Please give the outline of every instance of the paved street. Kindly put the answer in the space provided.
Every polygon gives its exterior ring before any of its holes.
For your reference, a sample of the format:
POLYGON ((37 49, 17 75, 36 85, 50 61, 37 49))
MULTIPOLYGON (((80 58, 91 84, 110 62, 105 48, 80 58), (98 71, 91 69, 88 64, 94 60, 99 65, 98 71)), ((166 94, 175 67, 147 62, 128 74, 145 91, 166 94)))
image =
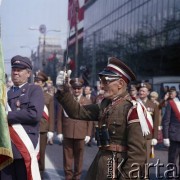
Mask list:
MULTIPOLYGON (((63 166, 62 149, 62 145, 58 145, 60 144, 56 141, 55 141, 54 145, 48 145, 46 151, 46 170, 44 174, 44 180, 64 180, 63 166)), ((85 151, 84 157, 83 172, 81 180, 84 180, 85 176, 86 173, 88 169, 98 150, 98 149, 94 143, 91 147, 86 146, 85 151)), ((157 159, 160 159, 160 163, 164 163, 165 167, 164 168, 160 168, 160 174, 163 175, 164 171, 165 169, 166 171, 167 155, 167 149, 161 144, 157 146, 155 152, 155 158, 150 160, 152 161, 151 162, 155 164, 157 163, 157 159)), ((157 179, 155 175, 155 168, 150 168, 150 170, 151 174, 150 179, 154 180, 157 179)))
MULTIPOLYGON (((59 144, 55 139, 55 143, 52 145, 48 145, 46 149, 46 170, 44 174, 44 180, 64 180, 63 164, 63 160, 62 153, 63 155, 62 149, 62 145, 59 144)), ((81 180, 83 180, 88 169, 98 150, 98 149, 94 143, 91 147, 87 146, 86 146, 84 155, 84 159, 82 176, 81 180)))

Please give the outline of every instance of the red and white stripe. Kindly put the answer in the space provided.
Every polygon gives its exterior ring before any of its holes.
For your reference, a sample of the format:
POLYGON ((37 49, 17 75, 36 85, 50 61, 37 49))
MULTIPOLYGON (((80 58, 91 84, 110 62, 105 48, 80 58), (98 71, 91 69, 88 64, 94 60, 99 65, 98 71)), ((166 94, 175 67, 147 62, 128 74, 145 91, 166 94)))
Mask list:
MULTIPOLYGON (((38 157, 37 159, 39 152, 39 139, 37 145, 35 149, 34 146, 31 140, 25 130, 21 124, 15 124, 11 126, 9 126, 9 129, 11 140, 15 145, 20 152, 24 160, 26 168, 27 174, 27 180, 41 180, 40 171, 39 173, 38 157)), ((8 111, 11 111, 11 109, 7 102, 7 107, 6 107, 8 111)))
POLYGON ((109 64, 107 65, 107 69, 108 69, 112 70, 116 72, 120 75, 122 75, 126 77, 130 82, 131 78, 125 71, 124 71, 115 65, 113 64, 109 64))
POLYGON ((39 152, 39 141, 36 147, 35 149, 28 135, 24 129, 21 124, 14 124, 16 125, 9 126, 9 129, 11 140, 15 145, 20 152, 24 160, 27 172, 27 180, 41 180, 41 178, 39 170, 38 161, 37 157, 39 152))
POLYGON ((49 113, 46 105, 44 105, 43 116, 48 122, 49 120, 49 113))
POLYGON ((180 121, 180 101, 176 98, 172 99, 174 100, 169 100, 169 103, 172 109, 175 114, 176 118, 180 121))
POLYGON ((83 21, 84 17, 84 0, 69 0, 68 9, 68 18, 70 26, 70 28, 72 28, 78 23, 82 21, 83 21), (78 19, 76 19, 76 6, 78 10, 78 19))
POLYGON ((140 122, 141 127, 143 135, 144 136, 145 136, 151 133, 152 131, 153 133, 153 121, 151 115, 149 114, 148 113, 145 107, 142 102, 134 100, 132 100, 133 106, 130 110, 128 114, 127 121, 128 119, 128 124, 130 124, 134 122, 140 122))

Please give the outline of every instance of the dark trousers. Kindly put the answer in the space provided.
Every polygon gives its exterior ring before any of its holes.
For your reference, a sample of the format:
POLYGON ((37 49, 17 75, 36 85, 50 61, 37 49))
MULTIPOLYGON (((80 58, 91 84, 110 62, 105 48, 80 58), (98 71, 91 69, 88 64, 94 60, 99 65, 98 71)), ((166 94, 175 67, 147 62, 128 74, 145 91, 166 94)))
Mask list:
MULTIPOLYGON (((168 162, 169 164, 172 163, 172 166, 176 167, 176 163, 178 159, 179 163, 177 169, 177 171, 179 167, 180 169, 180 142, 176 141, 171 141, 170 139, 170 146, 168 152, 168 162)), ((180 170, 179 168, 179 173, 178 171, 176 175, 179 176, 180 176, 180 170)), ((172 167, 168 165, 169 168, 172 169, 172 167)))
POLYGON ((84 139, 78 139, 64 138, 63 143, 63 153, 64 157, 63 161, 64 165, 65 177, 66 180, 76 180, 80 179, 81 174, 82 172, 83 156, 85 144, 84 139), (73 165, 74 167, 74 172, 73 169, 73 165), (74 162, 74 166, 73 164, 74 162))
POLYGON ((47 142, 47 132, 43 132, 45 133, 40 133, 40 157, 38 163, 39 163, 39 167, 40 171, 44 171, 45 169, 45 153, 47 142))
POLYGON ((12 164, 11 164, 5 168, 1 171, 0 172, 0 180, 27 180, 27 176, 25 164, 23 159, 15 159, 12 164))

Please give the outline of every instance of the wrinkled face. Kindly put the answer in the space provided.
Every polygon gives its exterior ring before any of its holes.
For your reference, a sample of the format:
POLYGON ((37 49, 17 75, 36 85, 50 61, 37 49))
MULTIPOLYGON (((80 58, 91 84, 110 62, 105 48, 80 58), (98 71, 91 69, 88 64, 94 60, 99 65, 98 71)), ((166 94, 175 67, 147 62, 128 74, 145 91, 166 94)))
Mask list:
POLYGON ((149 91, 146 87, 142 87, 141 89, 140 87, 138 94, 140 99, 144 99, 148 97, 146 96, 148 96, 150 92, 149 91))
POLYGON ((13 82, 15 86, 19 86, 27 82, 29 77, 30 77, 31 73, 31 71, 27 69, 16 68, 12 68, 11 71, 11 77, 13 82))
POLYGON ((104 94, 103 95, 105 98, 112 99, 118 95, 120 95, 120 91, 118 91, 122 88, 122 84, 119 82, 123 80, 121 78, 117 80, 109 81, 105 79, 103 78, 105 77, 101 77, 100 82, 101 89, 104 90, 104 94))
POLYGON ((85 95, 87 95, 91 94, 91 88, 88 86, 86 86, 84 90, 85 95))
POLYGON ((82 93, 83 88, 81 87, 72 87, 72 92, 75 97, 77 97, 81 95, 82 93))

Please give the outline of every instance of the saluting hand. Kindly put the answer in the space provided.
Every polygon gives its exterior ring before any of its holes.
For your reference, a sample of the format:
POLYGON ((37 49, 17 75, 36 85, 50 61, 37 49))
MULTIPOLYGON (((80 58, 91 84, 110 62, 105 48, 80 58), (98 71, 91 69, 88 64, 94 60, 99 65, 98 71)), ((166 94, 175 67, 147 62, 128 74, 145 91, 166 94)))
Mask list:
POLYGON ((57 77, 56 80, 56 84, 57 86, 61 86, 64 85, 64 84, 69 82, 69 79, 72 71, 70 70, 66 71, 68 72, 64 71, 61 71, 59 72, 57 77))

